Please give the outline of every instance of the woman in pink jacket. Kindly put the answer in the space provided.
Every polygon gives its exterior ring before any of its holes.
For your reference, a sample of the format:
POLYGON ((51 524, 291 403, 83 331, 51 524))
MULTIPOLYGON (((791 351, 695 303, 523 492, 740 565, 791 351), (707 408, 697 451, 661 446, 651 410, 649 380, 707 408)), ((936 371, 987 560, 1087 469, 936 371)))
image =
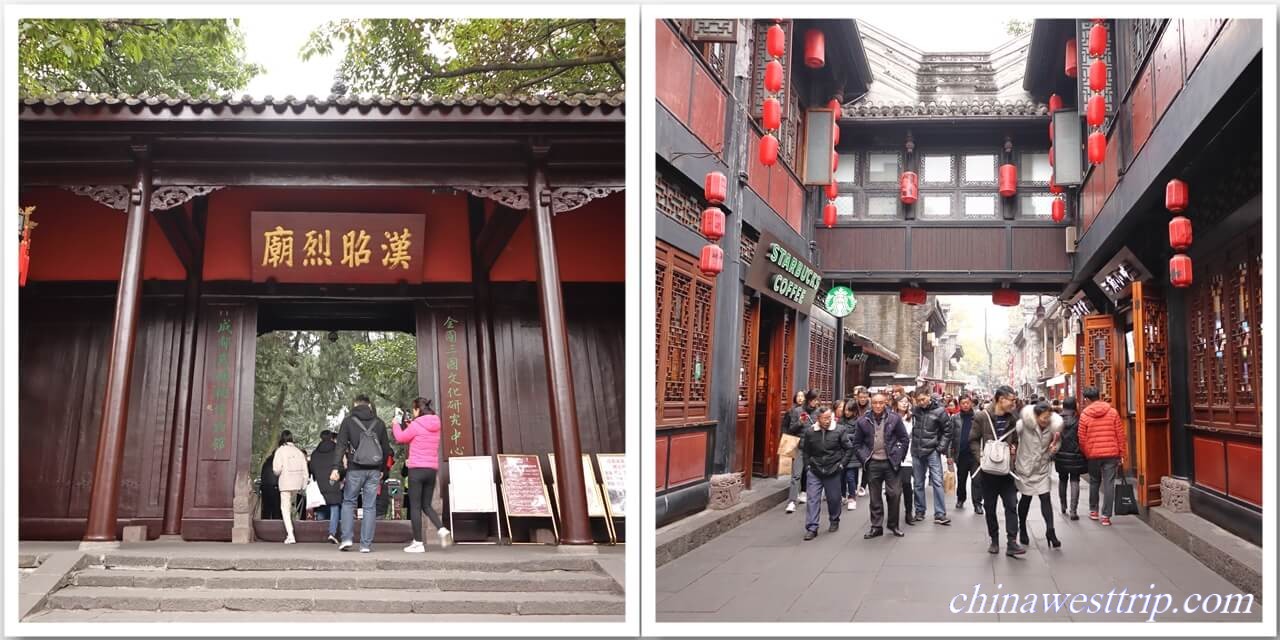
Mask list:
POLYGON ((409 444, 408 465, 408 486, 410 502, 410 518, 413 530, 413 542, 403 550, 410 553, 425 553, 422 531, 421 514, 425 513, 437 530, 442 547, 448 547, 452 542, 451 535, 432 506, 439 464, 441 422, 427 399, 419 397, 412 402, 413 420, 406 427, 402 427, 403 412, 398 409, 392 424, 392 432, 397 442, 409 444))

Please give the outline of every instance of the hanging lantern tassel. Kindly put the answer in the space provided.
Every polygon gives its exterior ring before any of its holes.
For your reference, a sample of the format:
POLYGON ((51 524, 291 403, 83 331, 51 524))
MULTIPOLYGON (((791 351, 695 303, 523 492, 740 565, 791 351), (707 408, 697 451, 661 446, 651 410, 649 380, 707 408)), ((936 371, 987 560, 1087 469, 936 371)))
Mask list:
POLYGON ((1061 197, 1055 197, 1052 203, 1052 214, 1051 216, 1054 223, 1062 223, 1065 219, 1065 200, 1061 197))
POLYGON ((760 138, 759 151, 759 159, 761 163, 766 166, 772 166, 776 163, 779 149, 779 141, 773 134, 767 134, 760 138))
POLYGON ((1089 163, 1093 165, 1099 165, 1103 163, 1105 158, 1107 143, 1105 135, 1100 131, 1095 131, 1089 135, 1087 143, 1087 152, 1089 163))
POLYGON ((707 244, 702 248, 699 263, 699 268, 701 272, 707 275, 718 275, 723 269, 723 250, 716 244, 707 244))
POLYGON ((1193 272, 1192 261, 1190 257, 1182 253, 1178 253, 1171 258, 1169 265, 1170 281, 1173 286, 1177 288, 1186 288, 1191 286, 1193 282, 1193 272))
POLYGON ((827 228, 831 228, 835 224, 837 217, 837 208, 834 202, 828 200, 828 203, 823 206, 823 223, 827 228))

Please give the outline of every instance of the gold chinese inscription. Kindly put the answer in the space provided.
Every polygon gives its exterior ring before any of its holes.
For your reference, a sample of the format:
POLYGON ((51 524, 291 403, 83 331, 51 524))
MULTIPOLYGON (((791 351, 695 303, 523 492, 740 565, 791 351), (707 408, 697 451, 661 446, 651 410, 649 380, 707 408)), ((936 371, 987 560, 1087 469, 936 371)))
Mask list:
POLYGON ((353 269, 371 261, 371 251, 367 248, 371 238, 368 233, 363 230, 351 230, 342 236, 343 244, 343 256, 340 263, 353 269))
POLYGON ((280 267, 282 264, 291 267, 293 266, 293 232, 278 225, 274 229, 264 232, 265 245, 262 266, 280 267))
POLYGON ((304 248, 305 256, 303 260, 303 266, 331 266, 331 231, 326 229, 322 232, 314 230, 307 231, 304 248))
POLYGON ((411 233, 407 227, 400 232, 385 231, 384 235, 388 242, 381 245, 384 254, 381 265, 392 269, 399 265, 402 269, 408 270, 410 257, 409 251, 411 244, 411 233))

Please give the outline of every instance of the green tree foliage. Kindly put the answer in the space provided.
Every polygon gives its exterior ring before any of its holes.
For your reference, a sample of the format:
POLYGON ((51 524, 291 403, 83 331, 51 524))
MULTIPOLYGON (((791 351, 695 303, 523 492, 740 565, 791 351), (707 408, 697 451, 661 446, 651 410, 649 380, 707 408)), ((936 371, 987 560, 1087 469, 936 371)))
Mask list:
MULTIPOLYGON (((309 452, 318 445, 321 430, 336 428, 358 394, 369 395, 379 416, 389 425, 398 406, 408 411, 409 403, 417 394, 416 338, 402 333, 279 331, 258 337, 255 367, 254 425, 252 473, 256 476, 264 460, 274 448, 281 430, 289 429, 297 443, 309 452)), ((397 464, 403 462, 405 447, 397 447, 397 464)))
POLYGON ((578 93, 620 92, 625 82, 625 29, 623 20, 569 19, 359 19, 343 19, 326 23, 314 31, 301 51, 302 59, 331 54, 338 43, 346 46, 338 74, 358 93, 448 95, 578 93))
POLYGON ((1014 37, 1023 35, 1031 32, 1033 25, 1032 21, 1028 20, 1011 19, 1007 20, 1005 25, 1007 34, 1014 37))
POLYGON ((243 89, 253 77, 263 72, 263 68, 244 60, 244 37, 236 21, 219 19, 26 19, 19 21, 19 88, 22 95, 42 95, 66 91, 81 91, 136 94, 212 94, 243 89))

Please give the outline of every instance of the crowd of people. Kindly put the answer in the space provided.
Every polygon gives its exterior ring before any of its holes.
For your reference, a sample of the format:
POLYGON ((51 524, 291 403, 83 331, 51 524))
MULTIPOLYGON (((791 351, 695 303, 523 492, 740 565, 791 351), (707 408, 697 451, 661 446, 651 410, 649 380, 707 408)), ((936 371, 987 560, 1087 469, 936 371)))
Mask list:
POLYGON ((378 513, 387 513, 390 497, 384 487, 396 460, 388 433, 399 443, 409 445, 407 459, 402 471, 407 481, 407 516, 412 526, 414 541, 403 550, 409 553, 425 553, 421 517, 425 514, 435 528, 443 548, 452 545, 452 535, 432 505, 439 466, 441 423, 429 400, 419 397, 412 401, 412 416, 397 407, 390 431, 376 414, 367 396, 360 394, 336 432, 327 430, 321 432, 319 445, 309 454, 297 445, 290 430, 282 430, 275 448, 264 462, 261 479, 264 519, 282 519, 286 534, 284 544, 296 544, 293 519, 298 498, 314 482, 323 502, 314 509, 315 518, 328 520, 328 540, 344 552, 354 546, 356 510, 361 509, 360 553, 372 553, 378 513))
POLYGON ((1080 411, 1074 398, 1051 402, 1042 396, 1021 400, 1013 387, 999 386, 989 398, 980 394, 940 395, 923 386, 909 392, 900 387, 873 391, 857 386, 852 396, 825 406, 815 390, 797 392, 782 424, 782 432, 795 438, 787 513, 795 513, 798 504, 807 504, 804 541, 818 536, 821 502, 827 505, 829 532, 838 532, 842 510, 856 511, 859 498, 870 498, 870 527, 863 538, 906 535, 899 526, 899 504, 905 525, 926 521, 928 494, 932 494, 933 524, 949 526, 944 479, 947 473, 955 474, 955 511, 961 511, 970 498, 975 514, 985 516, 992 555, 1001 552, 998 507, 1005 515, 1005 553, 1013 558, 1024 554, 1031 538, 1026 524, 1033 500, 1038 502, 1046 529, 1045 540, 1052 549, 1062 547, 1054 525, 1051 473, 1057 472, 1061 516, 1077 521, 1081 475, 1089 474, 1088 518, 1109 527, 1114 510, 1114 483, 1128 444, 1119 414, 1092 388, 1083 389, 1080 411))

